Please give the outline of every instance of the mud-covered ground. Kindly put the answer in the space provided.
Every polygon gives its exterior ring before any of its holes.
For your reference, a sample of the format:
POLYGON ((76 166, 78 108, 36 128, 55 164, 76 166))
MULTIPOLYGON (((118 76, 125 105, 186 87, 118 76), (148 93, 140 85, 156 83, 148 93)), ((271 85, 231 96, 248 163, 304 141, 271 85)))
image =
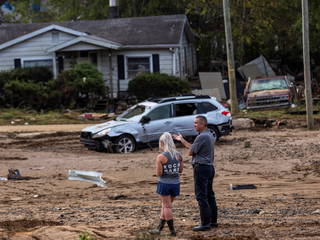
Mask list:
MULTIPOLYGON (((80 145, 77 130, 57 129, 60 133, 48 132, 41 134, 26 134, 0 133, 0 176, 5 177, 9 168, 19 169, 23 176, 31 177, 29 180, 15 181, 0 181, 0 239, 25 240, 76 240, 83 232, 88 232, 97 239, 158 239, 148 234, 148 230, 155 226, 158 220, 160 204, 155 189, 154 161, 159 149, 144 149, 132 154, 123 155, 100 153, 87 150, 80 145), (101 171, 107 184, 105 189, 86 182, 67 180, 67 173, 69 169, 101 171)), ((162 233, 160 239, 237 239, 320 239, 320 132, 289 129, 275 129, 266 131, 236 131, 230 136, 223 138, 216 146, 216 165, 217 173, 214 184, 219 210, 219 228, 201 233, 192 232, 191 227, 198 223, 198 209, 193 193, 193 183, 190 159, 183 148, 178 147, 185 157, 186 167, 182 176, 181 195, 174 204, 174 216, 178 234, 176 238, 170 238, 167 229, 162 233), (255 184, 258 189, 248 190, 229 190, 229 183, 236 184, 255 184)))

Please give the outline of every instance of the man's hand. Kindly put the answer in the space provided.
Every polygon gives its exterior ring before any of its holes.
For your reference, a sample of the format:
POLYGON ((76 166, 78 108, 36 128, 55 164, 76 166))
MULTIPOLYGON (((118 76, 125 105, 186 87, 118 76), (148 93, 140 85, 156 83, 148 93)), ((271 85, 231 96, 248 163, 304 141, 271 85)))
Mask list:
POLYGON ((173 139, 181 142, 183 139, 182 135, 180 134, 172 134, 173 139))

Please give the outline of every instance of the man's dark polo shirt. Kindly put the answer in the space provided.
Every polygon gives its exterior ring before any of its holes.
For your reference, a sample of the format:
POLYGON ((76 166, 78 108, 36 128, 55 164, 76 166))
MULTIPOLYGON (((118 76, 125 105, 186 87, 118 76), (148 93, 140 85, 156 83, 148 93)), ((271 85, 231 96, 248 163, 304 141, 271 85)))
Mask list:
POLYGON ((206 129, 197 136, 195 140, 190 149, 191 152, 193 153, 192 164, 212 165, 214 160, 214 144, 215 140, 213 134, 207 129, 206 129))

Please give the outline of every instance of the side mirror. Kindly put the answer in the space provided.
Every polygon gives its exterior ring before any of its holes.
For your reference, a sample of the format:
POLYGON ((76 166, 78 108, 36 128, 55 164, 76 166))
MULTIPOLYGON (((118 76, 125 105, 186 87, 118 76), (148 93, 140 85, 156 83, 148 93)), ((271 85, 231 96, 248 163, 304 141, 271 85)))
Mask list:
POLYGON ((147 116, 143 116, 140 121, 142 124, 145 124, 150 122, 151 120, 151 118, 147 116))

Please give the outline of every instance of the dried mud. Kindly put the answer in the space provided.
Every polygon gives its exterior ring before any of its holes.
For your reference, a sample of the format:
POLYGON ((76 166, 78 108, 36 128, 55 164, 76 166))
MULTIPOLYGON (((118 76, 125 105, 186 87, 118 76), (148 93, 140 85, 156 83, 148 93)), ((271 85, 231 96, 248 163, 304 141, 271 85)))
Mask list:
POLYGON ((79 144, 78 129, 71 132, 59 128, 59 132, 29 134, 11 133, 1 133, 0 144, 0 176, 5 177, 9 168, 19 169, 22 175, 32 177, 27 181, 0 181, 0 239, 25 240, 39 239, 44 240, 73 240, 78 239, 81 233, 88 232, 97 239, 187 239, 198 240, 202 239, 219 240, 292 239, 320 239, 320 197, 320 178, 319 174, 320 138, 318 132, 284 129, 264 131, 236 131, 230 136, 223 138, 216 146, 216 168, 215 189, 219 210, 219 228, 201 233, 194 233, 191 229, 199 220, 197 204, 194 198, 191 159, 187 155, 185 149, 178 147, 185 157, 186 167, 181 179, 181 194, 174 203, 174 213, 177 232, 177 237, 170 237, 166 228, 161 236, 152 236, 147 231, 157 224, 160 207, 158 197, 155 193, 154 159, 159 149, 143 149, 131 154, 124 155, 100 153, 85 149, 79 144), (101 171, 107 183, 107 188, 101 188, 85 182, 67 180, 68 169, 101 171), (230 183, 237 184, 255 184, 258 189, 233 191, 228 189, 230 183))

